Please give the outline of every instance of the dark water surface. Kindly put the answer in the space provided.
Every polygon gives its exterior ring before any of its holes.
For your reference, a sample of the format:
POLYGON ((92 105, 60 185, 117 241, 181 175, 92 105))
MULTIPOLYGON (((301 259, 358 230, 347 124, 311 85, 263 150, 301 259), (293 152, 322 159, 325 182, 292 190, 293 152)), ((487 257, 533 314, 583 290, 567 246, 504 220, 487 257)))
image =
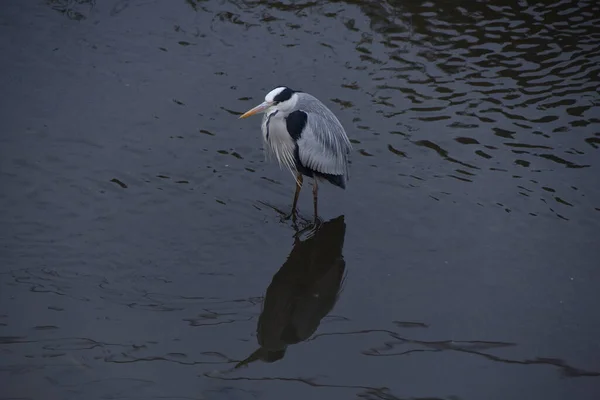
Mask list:
MULTIPOLYGON (((0 399, 600 399, 600 27, 600 5, 595 1, 365 1, 5 0, 0 7, 0 399), (258 117, 238 121, 237 115, 262 101, 267 91, 281 83, 316 95, 339 116, 354 144, 348 190, 321 185, 320 212, 326 223, 319 231, 299 233, 273 209, 290 207, 294 185, 289 173, 263 160, 258 117)), ((310 188, 300 197, 301 216, 312 217, 310 188)))

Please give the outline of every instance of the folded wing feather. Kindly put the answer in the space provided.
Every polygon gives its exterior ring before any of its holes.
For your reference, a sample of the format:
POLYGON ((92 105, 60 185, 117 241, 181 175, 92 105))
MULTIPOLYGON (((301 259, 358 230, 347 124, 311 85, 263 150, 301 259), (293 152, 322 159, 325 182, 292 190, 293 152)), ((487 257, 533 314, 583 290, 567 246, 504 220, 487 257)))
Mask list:
POLYGON ((340 123, 330 111, 326 109, 331 115, 312 112, 308 110, 307 123, 305 129, 297 143, 298 147, 298 152, 301 163, 306 167, 322 173, 336 175, 343 175, 347 176, 348 172, 347 167, 347 161, 349 153, 351 149, 351 145, 340 123))

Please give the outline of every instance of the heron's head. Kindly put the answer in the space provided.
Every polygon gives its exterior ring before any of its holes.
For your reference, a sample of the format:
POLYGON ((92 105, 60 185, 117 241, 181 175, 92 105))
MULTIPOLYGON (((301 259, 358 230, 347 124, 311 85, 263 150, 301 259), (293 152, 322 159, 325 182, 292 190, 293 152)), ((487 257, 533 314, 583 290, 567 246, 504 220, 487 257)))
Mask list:
POLYGON ((265 113, 270 114, 276 111, 291 111, 297 102, 297 91, 293 90, 288 87, 280 86, 272 90, 265 96, 265 100, 264 102, 242 114, 239 118, 246 118, 258 113, 265 113))

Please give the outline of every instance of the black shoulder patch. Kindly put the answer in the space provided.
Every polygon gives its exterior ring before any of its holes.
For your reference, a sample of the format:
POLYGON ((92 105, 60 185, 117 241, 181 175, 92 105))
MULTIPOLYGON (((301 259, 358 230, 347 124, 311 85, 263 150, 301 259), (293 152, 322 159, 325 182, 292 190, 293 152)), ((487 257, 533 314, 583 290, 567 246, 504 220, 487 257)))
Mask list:
POLYGON ((278 94, 278 95, 274 97, 274 101, 279 102, 281 102, 286 101, 290 99, 292 95, 295 91, 287 87, 285 87, 285 89, 278 94))
POLYGON ((298 141, 301 138, 302 132, 307 122, 307 115, 304 111, 296 110, 288 115, 286 119, 286 127, 288 132, 294 141, 298 141))

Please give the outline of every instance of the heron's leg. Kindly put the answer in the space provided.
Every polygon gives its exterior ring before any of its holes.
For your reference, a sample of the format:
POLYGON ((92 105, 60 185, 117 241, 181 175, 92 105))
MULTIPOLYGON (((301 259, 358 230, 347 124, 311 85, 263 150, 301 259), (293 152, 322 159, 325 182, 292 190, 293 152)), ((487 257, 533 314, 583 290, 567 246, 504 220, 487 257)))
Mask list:
POLYGON ((292 208, 291 215, 295 220, 296 216, 296 213, 297 203, 302 186, 303 182, 303 177, 301 173, 297 173, 297 183, 292 208))
POLYGON ((316 224, 318 220, 317 204, 319 202, 317 201, 318 193, 318 185, 316 177, 315 178, 313 182, 313 190, 314 210, 314 218, 316 224))

